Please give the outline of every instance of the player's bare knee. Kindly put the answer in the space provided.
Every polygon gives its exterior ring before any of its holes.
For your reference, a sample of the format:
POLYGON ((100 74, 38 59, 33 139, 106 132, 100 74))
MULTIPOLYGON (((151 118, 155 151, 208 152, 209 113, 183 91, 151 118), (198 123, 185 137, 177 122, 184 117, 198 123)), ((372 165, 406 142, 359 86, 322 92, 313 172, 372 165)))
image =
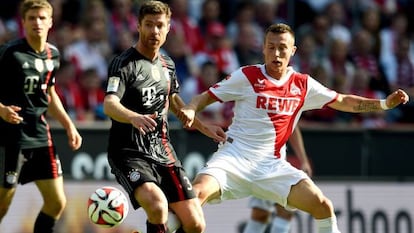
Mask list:
POLYGON ((145 209, 146 212, 148 217, 149 222, 153 223, 154 224, 160 224, 166 222, 168 218, 168 209, 162 202, 159 202, 152 204, 150 207, 145 209))
POLYGON ((313 209, 311 214, 317 219, 322 219, 330 217, 332 217, 334 213, 334 211, 332 201, 325 197, 320 200, 320 201, 313 209))
POLYGON ((267 223, 269 221, 271 213, 269 211, 254 207, 252 210, 251 217, 252 220, 262 223, 267 223))
POLYGON ((62 198, 64 199, 53 200, 49 200, 45 201, 44 205, 44 209, 43 207, 45 213, 53 217, 54 217, 58 218, 63 212, 66 206, 67 201, 66 198, 62 198))
POLYGON ((193 222, 190 224, 183 225, 183 227, 186 233, 201 233, 205 231, 206 226, 205 222, 201 220, 196 220, 198 221, 193 222))

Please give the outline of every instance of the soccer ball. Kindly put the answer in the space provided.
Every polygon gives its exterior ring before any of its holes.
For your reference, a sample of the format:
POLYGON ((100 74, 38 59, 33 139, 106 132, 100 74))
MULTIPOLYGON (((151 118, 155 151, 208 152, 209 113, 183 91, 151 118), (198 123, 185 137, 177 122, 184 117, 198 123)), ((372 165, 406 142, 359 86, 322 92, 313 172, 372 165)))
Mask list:
POLYGON ((129 208, 128 201, 125 195, 118 189, 114 187, 107 186, 96 189, 90 196, 88 200, 88 215, 90 220, 95 224, 101 227, 110 228, 121 224, 126 217, 128 213, 129 208))

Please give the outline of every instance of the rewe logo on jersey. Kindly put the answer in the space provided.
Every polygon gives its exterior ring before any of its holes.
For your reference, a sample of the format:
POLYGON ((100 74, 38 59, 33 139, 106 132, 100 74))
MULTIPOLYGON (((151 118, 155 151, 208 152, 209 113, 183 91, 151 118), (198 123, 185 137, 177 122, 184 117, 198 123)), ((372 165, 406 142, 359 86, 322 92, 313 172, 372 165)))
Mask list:
POLYGON ((256 104, 256 108, 261 109, 267 110, 270 113, 285 115, 293 115, 293 114, 296 110, 300 104, 300 98, 290 97, 275 97, 257 96, 256 104))

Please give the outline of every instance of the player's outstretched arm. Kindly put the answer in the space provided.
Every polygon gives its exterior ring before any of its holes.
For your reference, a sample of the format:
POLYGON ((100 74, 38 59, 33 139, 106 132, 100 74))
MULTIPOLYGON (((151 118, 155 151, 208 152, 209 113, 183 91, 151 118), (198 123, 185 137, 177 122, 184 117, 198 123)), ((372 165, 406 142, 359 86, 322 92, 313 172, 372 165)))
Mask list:
POLYGON ((381 111, 391 109, 396 107, 401 104, 404 104, 408 102, 409 98, 406 92, 400 89, 389 94, 386 99, 373 99, 367 98, 360 96, 355 95, 339 94, 338 98, 333 102, 327 105, 332 108, 340 111, 357 113, 364 112, 368 112, 381 111))
POLYGON ((185 111, 186 107, 184 102, 181 97, 177 94, 173 94, 170 98, 170 109, 177 117, 183 124, 185 128, 194 128, 198 130, 205 135, 219 142, 224 142, 226 139, 226 135, 223 129, 219 126, 214 125, 210 124, 207 124, 203 122, 195 116, 196 112, 192 110, 185 111), (188 124, 189 121, 192 124, 188 124))
POLYGON ((209 95, 207 91, 204 92, 192 98, 191 102, 185 106, 181 108, 179 112, 177 113, 177 117, 182 121, 185 127, 193 127, 194 122, 195 124, 195 119, 196 113, 202 110, 207 106, 217 101, 217 100, 213 98, 209 95))

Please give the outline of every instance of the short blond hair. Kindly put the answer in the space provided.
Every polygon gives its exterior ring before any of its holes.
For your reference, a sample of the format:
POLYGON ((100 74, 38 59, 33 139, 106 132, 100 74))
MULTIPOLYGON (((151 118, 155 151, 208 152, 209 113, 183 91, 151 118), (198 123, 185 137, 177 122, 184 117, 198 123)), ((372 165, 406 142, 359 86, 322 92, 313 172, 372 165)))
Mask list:
POLYGON ((53 12, 53 8, 51 4, 46 0, 25 0, 21 3, 20 10, 20 14, 23 19, 25 18, 26 14, 29 10, 36 9, 45 9, 49 11, 50 12, 50 16, 52 16, 53 12))

